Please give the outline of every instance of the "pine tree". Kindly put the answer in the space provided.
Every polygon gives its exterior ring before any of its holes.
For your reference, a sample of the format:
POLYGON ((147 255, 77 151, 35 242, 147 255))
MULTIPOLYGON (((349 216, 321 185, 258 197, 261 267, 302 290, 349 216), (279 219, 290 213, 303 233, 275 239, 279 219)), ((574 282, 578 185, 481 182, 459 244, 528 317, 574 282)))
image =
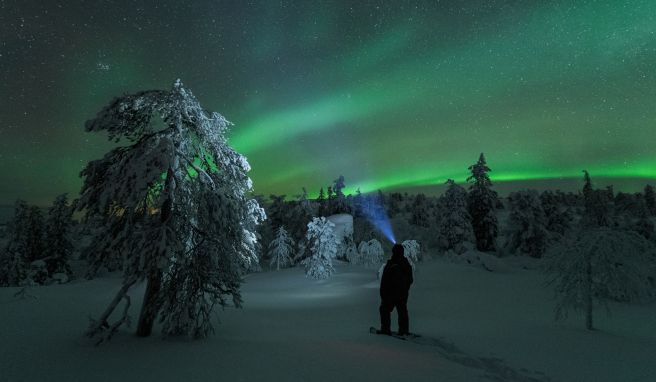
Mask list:
POLYGON ((291 265, 292 259, 294 256, 294 249, 295 241, 291 238, 289 236, 287 232, 284 228, 284 226, 280 226, 277 231, 275 239, 269 244, 270 265, 273 267, 275 264, 276 270, 280 270, 281 267, 285 267, 291 265))
POLYGON ((70 236, 70 231, 72 227, 72 208, 68 205, 67 194, 57 196, 48 212, 45 237, 46 248, 45 250, 49 275, 51 276, 55 273, 63 273, 70 277, 72 273, 69 263, 69 259, 73 249, 73 245, 70 236))
POLYGON ((342 192, 345 187, 345 180, 344 176, 340 175, 337 179, 334 180, 333 185, 333 189, 335 194, 334 199, 334 205, 332 213, 350 213, 350 211, 346 198, 345 194, 342 192))
POLYGON ((297 198, 298 203, 300 208, 306 215, 313 216, 314 214, 315 207, 308 197, 308 193, 305 187, 302 187, 302 192, 297 198))
POLYGON ((305 267, 306 275, 315 279, 325 279, 330 277, 335 271, 332 264, 332 259, 337 255, 337 241, 334 232, 334 224, 324 217, 315 218, 307 225, 308 229, 306 237, 310 247, 311 256, 305 259, 302 263, 305 267))
POLYGON ((356 218, 364 216, 364 210, 365 208, 364 203, 365 205, 364 197, 361 192, 360 188, 357 188, 355 196, 353 199, 353 214, 356 218))
POLYGON ((154 322, 158 316, 165 336, 183 334, 194 338, 206 336, 213 331, 211 320, 213 307, 227 305, 226 297, 230 297, 235 306, 241 306, 240 286, 242 273, 257 265, 256 226, 265 216, 257 201, 248 197, 253 185, 247 174, 250 169, 247 159, 228 146, 225 135, 230 123, 220 114, 206 111, 178 79, 170 91, 146 91, 116 98, 85 126, 88 132, 107 132, 109 139, 124 144, 108 152, 102 159, 90 162, 81 174, 85 179, 77 208, 85 213, 87 218, 102 217, 104 234, 98 237, 95 246, 101 255, 95 266, 101 265, 117 252, 122 256, 123 286, 102 316, 93 322, 87 333, 91 337, 100 336, 100 341, 109 337, 128 320, 130 300, 127 293, 132 285, 142 280, 148 281, 137 328, 138 336, 149 336, 154 322), (114 323, 108 323, 109 317, 123 299, 127 302, 122 316, 114 323))
POLYGON ((316 199, 318 206, 318 215, 320 216, 324 216, 328 215, 326 207, 326 201, 323 187, 321 187, 319 193, 318 198, 316 199))
POLYGON ((45 258, 44 235, 44 222, 43 215, 40 208, 36 206, 30 206, 29 209, 27 221, 27 234, 26 243, 27 245, 26 252, 27 261, 31 263, 31 262, 45 258))
POLYGON ((557 319, 566 318, 569 309, 585 311, 585 325, 588 330, 593 330, 593 312, 595 301, 604 305, 607 300, 616 300, 633 301, 654 296, 653 280, 656 273, 656 252, 652 244, 635 232, 611 230, 605 227, 585 229, 550 248, 546 256, 546 264, 550 283, 555 285, 557 295, 559 299, 555 311, 557 319))
POLYGON ((336 205, 335 204, 335 195, 333 190, 331 186, 328 186, 327 191, 327 197, 325 213, 327 217, 328 216, 334 214, 336 205))
POLYGON ((430 215, 428 210, 429 206, 426 197, 423 193, 418 193, 415 197, 411 207, 410 224, 420 227, 426 228, 430 226, 430 215))
POLYGON ((483 153, 481 153, 478 162, 469 167, 471 174, 466 181, 472 182, 468 196, 468 208, 472 221, 472 225, 476 241, 476 246, 479 251, 494 251, 496 247, 496 238, 498 234, 498 222, 495 213, 495 207, 498 203, 498 197, 496 192, 490 188, 493 186, 487 173, 491 171, 487 164, 483 153))
POLYGON ((509 195, 509 199, 511 207, 510 218, 511 233, 508 242, 508 246, 511 250, 520 252, 536 258, 541 258, 546 250, 549 237, 547 226, 547 219, 545 214, 537 191, 531 190, 513 192, 509 195))
POLYGON ((298 243, 303 242, 307 228, 307 224, 315 214, 315 208, 310 200, 307 199, 307 193, 303 187, 303 193, 298 196, 297 200, 287 207, 287 213, 285 223, 288 228, 288 232, 291 238, 292 238, 298 243))
POLYGON ((443 251, 454 250, 461 253, 463 249, 462 244, 466 242, 473 242, 475 240, 470 216, 467 207, 467 193, 464 188, 456 184, 452 179, 446 181, 447 189, 444 194, 440 198, 440 202, 442 214, 438 226, 438 233, 440 240, 440 246, 443 251))
POLYGON ((29 257, 29 215, 30 211, 29 207, 25 201, 18 199, 14 205, 14 214, 13 218, 9 223, 9 228, 8 241, 0 259, 0 286, 18 286, 27 278, 30 262, 29 257))
POLYGON ((652 216, 656 216, 656 194, 652 185, 646 185, 644 189, 644 198, 647 208, 649 212, 652 216))
POLYGON ((403 196, 399 193, 390 193, 388 198, 387 199, 387 207, 389 217, 391 218, 397 215, 401 212, 401 206, 400 208, 402 197, 403 196))
POLYGON ((560 236, 564 235, 570 229, 572 217, 567 208, 562 209, 558 198, 552 191, 544 191, 540 196, 541 205, 547 220, 546 225, 547 230, 560 236))
POLYGON ((583 170, 584 174, 584 186, 582 192, 584 200, 584 212, 582 222, 586 225, 592 227, 607 227, 611 225, 610 220, 610 201, 608 193, 604 190, 597 190, 593 188, 590 176, 587 170, 583 170))

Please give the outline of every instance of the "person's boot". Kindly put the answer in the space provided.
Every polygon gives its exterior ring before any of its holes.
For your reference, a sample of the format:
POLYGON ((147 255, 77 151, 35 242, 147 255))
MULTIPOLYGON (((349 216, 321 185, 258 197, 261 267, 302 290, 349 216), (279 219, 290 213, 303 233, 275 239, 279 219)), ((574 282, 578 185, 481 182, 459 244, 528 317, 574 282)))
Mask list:
POLYGON ((376 330, 376 334, 392 335, 392 334, 391 330, 387 330, 379 329, 380 330, 376 330))

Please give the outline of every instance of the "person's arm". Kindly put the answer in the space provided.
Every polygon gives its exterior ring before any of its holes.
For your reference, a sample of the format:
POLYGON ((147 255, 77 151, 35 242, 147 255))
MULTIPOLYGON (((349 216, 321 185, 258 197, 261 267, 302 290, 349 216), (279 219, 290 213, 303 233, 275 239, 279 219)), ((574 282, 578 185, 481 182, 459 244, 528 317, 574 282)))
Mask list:
POLYGON ((381 277, 380 290, 380 297, 383 298, 388 295, 389 287, 389 277, 388 272, 389 274, 388 266, 385 266, 381 277))

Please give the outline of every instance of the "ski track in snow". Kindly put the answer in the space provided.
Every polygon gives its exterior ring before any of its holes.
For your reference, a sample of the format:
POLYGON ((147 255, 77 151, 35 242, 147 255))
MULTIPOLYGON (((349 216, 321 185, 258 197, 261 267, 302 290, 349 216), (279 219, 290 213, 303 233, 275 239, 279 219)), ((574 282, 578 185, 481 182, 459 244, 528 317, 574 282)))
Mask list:
POLYGON ((532 382, 545 382, 553 380, 540 372, 532 372, 525 369, 518 371, 505 364, 505 361, 499 358, 487 357, 477 357, 466 353, 461 350, 454 344, 447 340, 423 336, 412 338, 407 338, 406 341, 415 344, 432 347, 442 357, 448 360, 470 368, 479 369, 485 373, 483 377, 495 381, 532 382))

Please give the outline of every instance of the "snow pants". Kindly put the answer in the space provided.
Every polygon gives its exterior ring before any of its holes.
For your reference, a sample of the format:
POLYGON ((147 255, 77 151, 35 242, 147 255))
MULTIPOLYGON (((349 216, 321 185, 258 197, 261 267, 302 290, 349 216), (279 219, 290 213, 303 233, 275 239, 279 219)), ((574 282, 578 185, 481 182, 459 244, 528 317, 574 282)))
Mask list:
POLYGON ((381 330, 385 332, 391 332, 391 312, 396 308, 398 316, 399 333, 409 333, 409 319, 407 307, 407 297, 402 298, 391 300, 382 300, 379 310, 381 322, 381 330))

